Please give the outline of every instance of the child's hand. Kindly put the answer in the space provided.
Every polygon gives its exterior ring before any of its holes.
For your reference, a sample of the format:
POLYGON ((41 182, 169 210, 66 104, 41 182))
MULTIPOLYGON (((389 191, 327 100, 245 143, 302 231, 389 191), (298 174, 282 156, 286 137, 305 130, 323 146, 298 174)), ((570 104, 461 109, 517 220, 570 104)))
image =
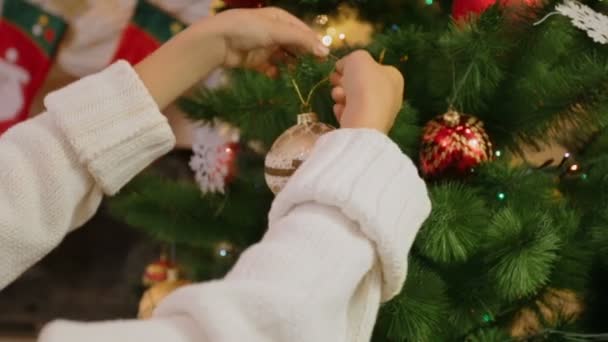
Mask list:
POLYGON ((183 31, 137 65, 135 69, 159 107, 164 108, 210 72, 217 67, 244 67, 255 68, 264 72, 271 76, 276 74, 277 70, 273 63, 275 55, 286 50, 293 52, 312 53, 323 58, 330 52, 320 41, 315 33, 297 18, 282 10, 275 8, 264 8, 262 9, 242 9, 225 11, 215 16, 206 18, 183 31))
POLYGON ((369 128, 378 130, 383 133, 388 133, 403 103, 404 79, 400 72, 394 67, 380 65, 366 51, 356 51, 336 62, 336 72, 331 75, 330 79, 333 86, 332 97, 336 103, 333 110, 342 128, 369 128))
POLYGON ((222 57, 222 65, 226 67, 240 67, 261 69, 268 73, 272 73, 276 68, 272 63, 275 56, 285 52, 285 50, 296 53, 312 53, 320 57, 328 56, 329 49, 323 45, 314 31, 296 17, 279 8, 268 7, 260 9, 239 9, 226 11, 201 22, 201 29, 207 32, 215 32, 221 39, 220 49, 222 57))

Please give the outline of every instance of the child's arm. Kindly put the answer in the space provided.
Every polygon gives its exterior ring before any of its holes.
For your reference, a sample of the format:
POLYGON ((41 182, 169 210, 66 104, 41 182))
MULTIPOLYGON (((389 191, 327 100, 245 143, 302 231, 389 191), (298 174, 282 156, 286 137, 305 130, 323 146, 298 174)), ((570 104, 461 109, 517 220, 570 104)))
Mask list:
POLYGON ((269 228, 262 241, 245 251, 232 271, 222 280, 184 287, 168 297, 157 310, 152 319, 145 321, 133 320, 86 324, 67 322, 53 322, 42 333, 41 342, 103 341, 198 342, 233 341, 264 342, 308 342, 312 341, 369 342, 380 301, 390 300, 399 291, 405 279, 408 253, 417 232, 430 210, 430 203, 424 182, 420 179, 413 164, 385 134, 390 128, 402 101, 403 79, 395 69, 376 64, 367 53, 357 52, 340 61, 332 81, 335 87, 332 95, 336 101, 335 111, 343 126, 351 127, 329 133, 320 138, 307 161, 301 166, 275 200, 269 218, 269 228))
POLYGON ((50 95, 44 100, 48 112, 15 127, 0 138, 0 252, 0 290, 55 247, 70 230, 83 224, 95 213, 104 194, 113 195, 135 175, 157 158, 170 150, 174 144, 174 137, 165 117, 159 111, 214 68, 221 66, 233 67, 238 66, 272 67, 268 62, 270 55, 280 48, 292 48, 321 55, 327 52, 319 50, 316 35, 295 18, 278 9, 269 8, 258 10, 244 10, 228 11, 198 23, 183 32, 134 69, 124 62, 115 64, 101 73, 88 77, 50 95))
POLYGON ((160 108, 163 108, 217 66, 255 68, 270 73, 276 72, 276 67, 269 62, 272 56, 284 51, 313 53, 320 57, 325 57, 330 51, 323 45, 312 30, 298 19, 285 11, 275 8, 265 8, 256 10, 231 10, 206 19, 192 26, 183 34, 177 36, 156 52, 136 66, 136 70, 160 108))

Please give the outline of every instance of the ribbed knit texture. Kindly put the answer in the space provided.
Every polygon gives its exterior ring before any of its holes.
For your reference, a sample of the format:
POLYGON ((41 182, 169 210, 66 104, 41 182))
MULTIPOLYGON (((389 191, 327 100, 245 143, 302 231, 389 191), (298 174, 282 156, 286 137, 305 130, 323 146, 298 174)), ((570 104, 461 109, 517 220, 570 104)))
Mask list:
POLYGON ((48 96, 46 100, 48 112, 14 127, 0 138, 0 162, 3 166, 0 170, 0 290, 55 247, 70 230, 83 224, 94 214, 98 207, 104 192, 111 194, 115 192, 152 161, 171 149, 175 139, 166 120, 155 105, 144 86, 130 66, 124 62, 119 62, 103 72, 81 80, 48 96))
MULTIPOLYGON (((40 337, 41 342, 99 341, 248 342, 288 341, 293 342, 360 342, 369 340, 380 302, 389 299, 401 290, 406 273, 407 255, 418 230, 431 208, 425 187, 412 164, 386 136, 371 130, 338 130, 322 137, 306 161, 275 200, 270 215, 270 226, 262 241, 245 251, 232 271, 222 280, 184 287, 168 297, 157 310, 153 319, 146 321, 128 320, 97 323, 53 322, 45 328, 40 337)), ((48 112, 15 127, 0 138, 0 217, 0 289, 59 243, 68 232, 88 220, 98 207, 103 193, 113 194, 144 167, 173 146, 174 138, 168 125, 134 71, 121 61, 101 73, 84 79, 47 97, 48 112)))
POLYGON ((359 223, 361 231, 374 243, 382 265, 382 300, 387 301, 400 292, 406 276, 407 257, 417 231, 430 212, 431 206, 426 190, 425 184, 417 175, 417 170, 409 158, 402 155, 398 147, 385 136, 371 130, 352 130, 342 129, 323 136, 319 139, 309 160, 300 167, 293 179, 278 196, 273 205, 269 218, 271 227, 279 218, 284 216, 297 205, 309 201, 338 207, 349 218, 359 223))
POLYGON ((78 156, 81 163, 85 165, 101 186, 105 193, 110 195, 114 194, 137 173, 147 166, 155 159, 169 151, 176 142, 165 117, 159 111, 155 103, 133 69, 125 61, 119 61, 101 73, 87 77, 46 97, 45 104, 49 112, 58 113, 55 118, 78 156))
POLYGON ((79 324, 61 321, 53 323, 43 332, 42 342, 101 341, 135 341, 135 335, 147 341, 166 341, 167 331, 180 330, 181 334, 172 335, 172 342, 241 342, 283 341, 296 342, 358 342, 369 341, 381 300, 388 300, 401 289, 405 276, 408 253, 417 231, 431 209, 425 186, 413 165, 386 136, 372 130, 339 130, 321 137, 309 158, 296 173, 275 200, 270 216, 270 226, 262 241, 245 251, 231 272, 222 280, 188 286, 177 290, 162 302, 151 321, 131 321, 79 324))

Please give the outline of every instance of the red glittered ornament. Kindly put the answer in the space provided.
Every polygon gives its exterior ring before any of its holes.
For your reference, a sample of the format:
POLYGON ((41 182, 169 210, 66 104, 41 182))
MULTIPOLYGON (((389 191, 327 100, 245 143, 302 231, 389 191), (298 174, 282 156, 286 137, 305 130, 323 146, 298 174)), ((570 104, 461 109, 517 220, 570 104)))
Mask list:
MULTIPOLYGON (((457 21, 468 18, 468 17, 482 14, 487 9, 498 1, 496 0, 454 0, 452 4, 452 17, 457 21)), ((513 7, 517 6, 521 7, 534 6, 541 4, 541 0, 499 0, 499 5, 506 7, 513 7)))
POLYGON ((224 2, 228 7, 233 8, 260 8, 265 6, 265 1, 263 0, 224 0, 224 2))
POLYGON ((491 142, 483 127, 483 122, 473 116, 461 114, 453 110, 449 110, 448 112, 433 119, 424 127, 420 152, 420 166, 425 178, 436 178, 444 176, 454 176, 461 177, 469 173, 480 164, 491 159, 493 155, 491 142))
POLYGON ((230 183, 236 178, 237 172, 237 157, 239 150, 240 152, 241 146, 237 143, 230 143, 223 147, 226 153, 226 158, 220 161, 226 164, 228 169, 228 173, 225 177, 225 182, 230 183))
POLYGON ((496 2, 496 0, 454 0, 452 6, 452 15, 454 19, 459 20, 465 18, 471 14, 480 14, 482 13, 496 2))

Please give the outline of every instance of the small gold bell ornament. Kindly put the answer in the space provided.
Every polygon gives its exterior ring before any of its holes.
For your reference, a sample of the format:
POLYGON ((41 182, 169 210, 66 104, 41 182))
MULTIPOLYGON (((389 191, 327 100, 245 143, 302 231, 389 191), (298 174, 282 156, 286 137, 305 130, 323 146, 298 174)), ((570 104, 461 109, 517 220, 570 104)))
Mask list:
POLYGON ((161 301, 177 289, 191 283, 190 281, 179 279, 179 271, 175 268, 168 269, 168 275, 166 280, 158 283, 147 290, 143 295, 139 303, 138 318, 145 319, 152 317, 154 311, 161 301))
POLYGON ((318 117, 314 112, 299 114, 297 117, 297 124, 281 134, 273 144, 265 159, 265 177, 267 185, 275 195, 280 192, 287 182, 297 169, 308 157, 314 145, 320 136, 335 129, 334 127, 319 121, 318 117))

